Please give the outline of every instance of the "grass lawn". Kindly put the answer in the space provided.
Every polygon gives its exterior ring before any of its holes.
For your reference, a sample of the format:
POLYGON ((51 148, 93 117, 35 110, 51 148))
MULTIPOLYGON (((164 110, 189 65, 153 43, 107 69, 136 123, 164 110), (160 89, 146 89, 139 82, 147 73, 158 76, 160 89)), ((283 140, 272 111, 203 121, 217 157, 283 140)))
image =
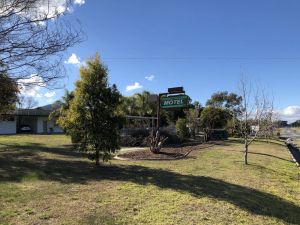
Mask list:
POLYGON ((0 136, 0 224, 186 224, 300 224, 300 184, 298 175, 299 171, 293 162, 286 148, 277 144, 257 143, 251 145, 249 159, 250 165, 244 166, 243 161, 242 147, 239 143, 230 142, 193 152, 189 159, 174 161, 113 161, 98 168, 79 153, 72 152, 69 147, 70 142, 68 138, 62 135, 44 136, 29 136, 0 136))
POLYGON ((296 139, 294 139, 293 141, 299 148, 300 146, 300 138, 296 139))

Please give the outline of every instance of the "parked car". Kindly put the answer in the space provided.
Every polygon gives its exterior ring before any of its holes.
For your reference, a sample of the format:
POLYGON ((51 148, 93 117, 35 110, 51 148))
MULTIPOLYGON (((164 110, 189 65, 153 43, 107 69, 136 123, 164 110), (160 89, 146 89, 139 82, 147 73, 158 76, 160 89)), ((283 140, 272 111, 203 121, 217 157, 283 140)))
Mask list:
POLYGON ((23 133, 30 133, 32 130, 30 126, 28 125, 23 125, 22 127, 21 125, 20 132, 23 133))

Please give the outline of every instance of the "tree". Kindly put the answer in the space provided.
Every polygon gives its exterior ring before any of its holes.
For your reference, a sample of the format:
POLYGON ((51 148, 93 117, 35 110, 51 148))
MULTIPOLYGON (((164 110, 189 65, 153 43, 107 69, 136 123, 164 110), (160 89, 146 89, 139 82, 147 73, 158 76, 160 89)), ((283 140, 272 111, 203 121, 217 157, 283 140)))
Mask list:
POLYGON ((232 134, 236 133, 237 122, 237 118, 238 116, 241 112, 241 107, 242 97, 235 93, 229 93, 226 91, 222 91, 224 92, 217 92, 213 94, 206 104, 208 106, 214 107, 221 108, 227 111, 228 113, 228 121, 227 126, 229 130, 231 130, 232 134))
POLYGON ((235 93, 229 93, 226 91, 222 91, 224 92, 218 92, 214 93, 208 101, 207 100, 206 106, 221 108, 228 110, 228 111, 232 117, 236 117, 239 112, 240 114, 241 108, 242 96, 240 96, 235 93))
POLYGON ((129 115, 133 116, 138 115, 138 109, 137 105, 136 100, 133 96, 128 97, 124 96, 122 96, 121 100, 121 104, 119 106, 117 110, 119 114, 124 116, 129 115))
MULTIPOLYGON (((62 53, 66 50, 82 40, 82 32, 77 29, 62 18, 69 10, 72 5, 72 1, 68 0, 57 1, 47 0, 0 0, 0 74, 9 74, 9 77, 16 81, 22 79, 32 79, 34 75, 42 78, 43 82, 48 84, 52 81, 63 76, 62 57, 62 53)), ((34 78, 32 84, 36 84, 34 78)), ((27 82, 28 86, 31 82, 27 82)))
POLYGON ((178 118, 178 120, 176 122, 176 131, 177 135, 180 139, 181 140, 183 141, 184 139, 188 138, 190 134, 189 131, 187 124, 187 120, 183 118, 178 118))
POLYGON ((227 123, 228 117, 228 112, 225 110, 221 108, 211 107, 206 107, 202 112, 200 118, 200 126, 203 128, 206 135, 206 141, 209 137, 212 129, 221 129, 225 127, 227 123))
POLYGON ((274 117, 273 103, 268 97, 265 92, 263 88, 257 87, 253 91, 252 84, 245 78, 247 77, 242 77, 239 86, 242 98, 242 113, 240 114, 238 119, 239 123, 239 132, 243 140, 244 144, 244 161, 247 166, 248 162, 248 153, 249 147, 259 136, 263 135, 267 132, 269 132, 270 126, 274 125, 273 124, 273 115, 274 117))
POLYGON ((76 82, 76 88, 73 92, 74 96, 66 113, 66 116, 58 118, 58 122, 76 142, 78 149, 88 151, 93 156, 90 158, 95 160, 97 165, 99 165, 100 153, 104 161, 108 160, 113 152, 119 148, 120 134, 120 119, 116 115, 116 110, 120 103, 121 96, 115 85, 109 86, 108 79, 108 69, 101 63, 99 54, 95 54, 97 55, 87 61, 87 66, 80 68, 80 72, 81 80, 76 82))
POLYGON ((200 125, 200 110, 197 106, 197 108, 191 108, 185 111, 186 115, 186 118, 188 126, 190 130, 191 136, 195 139, 196 131, 200 125))
POLYGON ((228 92, 226 91, 222 92, 217 92, 213 94, 209 100, 208 101, 207 99, 206 106, 217 107, 221 108, 224 107, 227 100, 228 92))
POLYGON ((145 91, 141 93, 137 93, 133 96, 135 99, 137 108, 139 116, 143 116, 152 115, 152 117, 156 109, 155 104, 151 103, 150 99, 151 95, 151 93, 147 91, 145 91))
POLYGON ((0 73, 0 117, 1 117, 6 113, 11 110, 15 109, 16 102, 18 101, 18 95, 19 91, 17 83, 12 79, 8 77, 8 75, 0 73))
POLYGON ((33 109, 33 108, 38 106, 38 102, 33 98, 35 97, 29 96, 25 96, 23 95, 19 97, 18 106, 18 108, 27 109, 33 109))
POLYGON ((155 103, 151 101, 151 93, 147 91, 145 91, 141 93, 137 93, 132 96, 127 97, 123 96, 122 99, 122 103, 118 109, 118 111, 121 115, 140 116, 153 116, 156 112, 156 105, 155 103))
MULTIPOLYGON (((67 117, 67 113, 70 108, 71 102, 74 97, 74 96, 73 92, 69 92, 68 90, 65 90, 65 93, 61 100, 55 102, 52 107, 52 111, 49 116, 49 120, 53 120, 58 121, 56 120, 60 119, 60 121, 65 121, 67 120, 66 115, 67 117)), ((63 126, 64 131, 66 132, 66 131, 63 126)))

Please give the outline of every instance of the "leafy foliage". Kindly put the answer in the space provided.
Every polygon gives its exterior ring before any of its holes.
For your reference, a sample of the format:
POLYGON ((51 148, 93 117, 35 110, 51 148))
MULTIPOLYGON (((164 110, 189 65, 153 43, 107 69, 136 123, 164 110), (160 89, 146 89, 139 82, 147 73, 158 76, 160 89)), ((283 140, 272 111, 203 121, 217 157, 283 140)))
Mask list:
POLYGON ((189 137, 190 135, 189 130, 187 124, 187 120, 183 118, 179 118, 176 123, 176 132, 178 137, 182 140, 183 140, 189 137))
POLYGON ((212 107, 206 107, 202 112, 200 118, 200 123, 203 128, 212 129, 224 128, 226 125, 228 117, 228 113, 227 111, 220 108, 212 107))
POLYGON ((122 103, 118 108, 118 110, 119 114, 123 115, 140 116, 154 116, 156 112, 156 102, 151 101, 151 93, 147 91, 145 91, 141 93, 137 93, 132 96, 127 97, 125 96, 122 97, 122 103))
POLYGON ((240 105, 242 101, 242 97, 234 93, 229 93, 226 91, 222 91, 224 92, 217 92, 213 94, 206 104, 208 106, 216 107, 229 109, 233 109, 240 106, 240 105))
POLYGON ((0 74, 0 97, 1 95, 0 102, 0 116, 4 114, 10 110, 13 110, 15 107, 15 105, 18 100, 18 96, 19 91, 17 83, 7 75, 5 74, 0 74))
POLYGON ((108 160, 113 152, 119 148, 120 134, 119 136, 120 118, 116 114, 116 109, 119 105, 121 96, 115 85, 109 86, 108 81, 108 70, 100 61, 99 53, 93 58, 89 59, 87 62, 87 66, 80 69, 81 80, 77 81, 75 91, 73 92, 74 96, 65 112, 57 121, 72 138, 72 141, 76 143, 78 148, 92 153, 90 158, 95 160, 97 166, 99 164, 100 153, 104 161, 108 160))

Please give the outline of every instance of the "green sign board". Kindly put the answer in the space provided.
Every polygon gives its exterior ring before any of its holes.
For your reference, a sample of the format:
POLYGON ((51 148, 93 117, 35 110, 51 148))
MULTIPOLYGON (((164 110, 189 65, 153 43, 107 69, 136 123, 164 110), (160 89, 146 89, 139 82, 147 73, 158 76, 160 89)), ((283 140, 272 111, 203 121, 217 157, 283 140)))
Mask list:
POLYGON ((182 108, 187 106, 189 102, 189 96, 185 95, 179 95, 175 96, 168 96, 170 97, 165 96, 161 97, 160 104, 161 108, 182 108))

